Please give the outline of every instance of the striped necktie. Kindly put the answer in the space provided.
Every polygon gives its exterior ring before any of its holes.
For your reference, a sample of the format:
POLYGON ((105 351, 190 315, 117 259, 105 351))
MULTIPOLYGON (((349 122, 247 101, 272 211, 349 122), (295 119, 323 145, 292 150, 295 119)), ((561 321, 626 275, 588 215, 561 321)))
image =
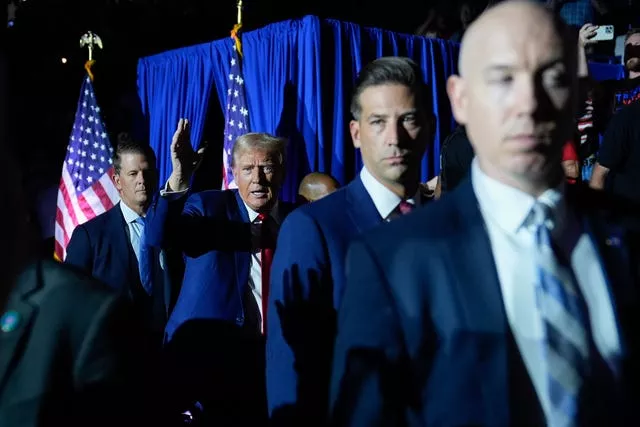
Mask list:
POLYGON ((589 367, 589 331, 588 314, 586 306, 568 263, 562 261, 565 257, 559 256, 558 248, 553 244, 551 230, 554 226, 551 207, 538 201, 532 211, 532 217, 535 228, 537 291, 537 303, 543 322, 545 336, 542 345, 548 384, 548 394, 551 406, 548 421, 549 427, 572 427, 578 425, 578 404, 581 389, 589 367))

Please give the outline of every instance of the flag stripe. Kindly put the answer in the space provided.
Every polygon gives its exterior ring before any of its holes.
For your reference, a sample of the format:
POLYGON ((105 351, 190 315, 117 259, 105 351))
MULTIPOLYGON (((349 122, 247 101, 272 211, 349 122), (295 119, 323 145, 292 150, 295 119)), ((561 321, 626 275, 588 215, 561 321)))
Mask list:
POLYGON ((100 111, 90 78, 86 76, 82 86, 75 118, 61 175, 57 202, 55 232, 55 257, 60 260, 66 259, 66 249, 75 228, 112 208, 119 200, 118 193, 111 178, 113 171, 111 157, 113 151, 100 116, 100 111))
POLYGON ((227 102, 225 114, 225 123, 223 149, 223 189, 237 188, 233 176, 231 166, 232 149, 236 139, 242 135, 251 132, 248 108, 245 92, 243 71, 242 70, 241 53, 236 50, 239 44, 235 43, 230 61, 230 67, 227 94, 227 102))

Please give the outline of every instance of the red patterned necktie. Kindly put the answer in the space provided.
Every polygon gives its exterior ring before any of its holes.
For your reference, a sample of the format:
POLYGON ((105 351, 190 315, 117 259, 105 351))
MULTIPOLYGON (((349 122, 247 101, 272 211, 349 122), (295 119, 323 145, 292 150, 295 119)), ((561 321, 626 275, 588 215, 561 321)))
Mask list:
POLYGON ((261 277, 262 287, 261 294, 262 316, 262 326, 263 334, 266 335, 266 328, 268 300, 269 295, 270 273, 271 265, 273 257, 273 245, 270 238, 271 231, 268 226, 268 215, 261 213, 257 216, 261 223, 261 277))
POLYGON ((412 204, 404 200, 402 200, 399 204, 397 210, 403 215, 411 213, 415 206, 412 204))

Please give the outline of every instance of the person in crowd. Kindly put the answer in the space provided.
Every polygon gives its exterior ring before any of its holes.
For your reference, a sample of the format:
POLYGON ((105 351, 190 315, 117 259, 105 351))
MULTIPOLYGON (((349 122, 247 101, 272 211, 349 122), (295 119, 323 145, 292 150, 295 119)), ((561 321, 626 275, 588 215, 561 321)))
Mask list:
POLYGON ((459 60, 459 74, 449 78, 447 88, 455 119, 465 127, 476 154, 470 180, 424 209, 366 234, 351 245, 346 262, 347 280, 339 313, 331 389, 332 426, 434 425, 527 425, 544 426, 631 425, 637 423, 637 323, 638 311, 636 261, 630 261, 625 232, 600 210, 583 187, 565 188, 561 161, 563 147, 573 133, 576 91, 576 43, 568 36, 566 27, 544 7, 531 1, 508 1, 488 10, 470 27, 463 40, 459 60))
POLYGON ((459 21, 460 29, 453 34, 449 40, 455 42, 459 43, 464 33, 471 24, 480 14, 483 10, 490 6, 486 0, 462 0, 457 4, 457 9, 459 17, 459 21))
POLYGON ((304 177, 299 186, 298 195, 300 204, 314 202, 336 191, 340 186, 336 179, 331 176, 332 175, 316 172, 312 172, 304 177))
POLYGON ((402 57, 382 57, 368 64, 360 72, 351 101, 350 131, 354 146, 361 151, 364 166, 357 178, 346 186, 321 200, 296 209, 284 222, 279 237, 271 275, 271 289, 268 316, 267 351, 267 391, 270 414, 275 425, 317 425, 326 421, 331 360, 335 335, 335 314, 344 291, 345 273, 344 259, 349 242, 357 235, 400 216, 429 201, 420 191, 420 164, 426 148, 433 135, 431 104, 421 70, 414 61, 402 57))
POLYGON ((295 205, 278 200, 285 173, 286 140, 264 133, 248 133, 237 138, 232 149, 232 172, 238 188, 234 190, 190 192, 190 181, 202 155, 192 149, 189 121, 181 118, 171 144, 172 172, 160 195, 149 210, 146 243, 158 248, 177 248, 185 255, 185 272, 181 290, 165 331, 166 349, 177 403, 187 410, 192 404, 199 408, 198 416, 202 425, 263 425, 266 421, 266 400, 264 388, 264 349, 265 311, 269 285, 269 270, 279 226, 295 205))
POLYGON ((606 0, 540 0, 546 4, 554 13, 558 13, 564 22, 571 27, 578 29, 587 23, 594 22, 595 13, 603 14, 606 10, 606 0))
MULTIPOLYGON (((113 180, 120 196, 120 202, 106 212, 75 228, 67 248, 66 263, 79 268, 118 291, 128 296, 134 304, 136 313, 148 331, 148 337, 153 345, 159 349, 162 344, 163 333, 168 314, 170 294, 169 279, 160 274, 153 284, 155 288, 145 289, 140 279, 142 235, 145 228, 145 217, 157 186, 156 158, 152 150, 148 145, 125 139, 116 147, 112 161, 114 171, 113 180)), ((144 261, 157 264, 156 268, 162 270, 160 264, 160 253, 155 253, 144 261)))
POLYGON ((28 209, 17 164, 4 151, 0 157, 6 162, 0 173, 7 188, 2 197, 7 204, 6 232, 2 241, 2 252, 12 271, 4 271, 0 283, 3 290, 2 306, 0 314, 0 424, 4 427, 67 427, 143 425, 147 422, 154 422, 148 411, 148 394, 143 391, 144 348, 139 346, 130 301, 83 273, 53 260, 39 258, 37 234, 28 221, 28 209))
POLYGON ((609 191, 636 204, 640 204, 640 103, 635 103, 624 108, 612 118, 604 136, 602 145, 598 154, 598 159, 589 185, 595 189, 609 191))
POLYGON ((627 73, 626 78, 600 81, 596 82, 590 78, 585 49, 597 42, 593 40, 599 26, 587 23, 579 30, 579 66, 578 70, 581 81, 580 88, 577 134, 577 146, 586 180, 589 181, 596 168, 595 163, 600 144, 600 135, 604 134, 613 115, 623 107, 636 102, 640 97, 640 52, 640 29, 632 29, 625 36, 624 66, 627 73))

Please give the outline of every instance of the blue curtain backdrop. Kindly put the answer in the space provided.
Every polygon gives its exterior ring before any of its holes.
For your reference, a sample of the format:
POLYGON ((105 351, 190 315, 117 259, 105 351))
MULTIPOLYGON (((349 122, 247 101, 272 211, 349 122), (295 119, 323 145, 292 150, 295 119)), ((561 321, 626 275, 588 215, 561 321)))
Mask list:
MULTIPOLYGON (((332 174, 343 184, 349 182, 361 167, 361 158, 352 146, 348 130, 349 112, 348 107, 355 78, 363 64, 383 55, 400 55, 413 57, 424 69, 426 83, 430 86, 437 123, 434 141, 423 162, 423 180, 431 177, 439 171, 440 141, 454 126, 445 91, 445 79, 455 71, 458 45, 450 42, 421 38, 337 21, 308 16, 301 19, 272 24, 258 30, 242 34, 245 87, 252 131, 264 131, 289 138, 288 174, 283 193, 284 200, 294 200, 299 180, 310 171, 320 171, 332 174)), ((169 146, 177 121, 180 117, 187 117, 193 122, 193 146, 200 142, 211 95, 216 94, 221 106, 225 107, 229 64, 233 44, 229 38, 140 59, 138 66, 138 85, 143 111, 148 121, 150 143, 157 154, 161 183, 167 179, 171 169, 169 146)), ((209 149, 222 149, 222 132, 218 145, 210 141, 209 149)), ((219 167, 209 173, 221 174, 219 167)))
MULTIPOLYGON (((242 34, 245 87, 252 131, 264 131, 289 138, 288 173, 282 195, 285 200, 294 201, 299 181, 309 171, 329 172, 343 185, 352 180, 362 165, 359 153, 353 148, 348 131, 350 96, 356 76, 363 65, 380 56, 391 55, 409 56, 421 65, 432 94, 433 109, 437 118, 434 141, 423 158, 422 179, 427 180, 439 172, 440 144, 454 125, 445 89, 446 78, 455 72, 459 45, 447 41, 406 35, 334 20, 321 20, 313 16, 272 24, 260 29, 242 34)), ((169 144, 179 117, 188 117, 193 123, 192 139, 194 146, 198 145, 202 136, 210 98, 214 95, 225 111, 229 66, 233 43, 230 38, 176 50, 141 59, 138 65, 138 87, 143 111, 148 121, 150 143, 157 154, 161 183, 166 180, 171 170, 169 144)), ((621 67, 604 64, 591 64, 592 75, 598 79, 620 78, 621 67)), ((209 149, 222 150, 222 129, 217 144, 210 140, 209 149)), ((219 175, 222 171, 219 167, 203 172, 219 175)))

